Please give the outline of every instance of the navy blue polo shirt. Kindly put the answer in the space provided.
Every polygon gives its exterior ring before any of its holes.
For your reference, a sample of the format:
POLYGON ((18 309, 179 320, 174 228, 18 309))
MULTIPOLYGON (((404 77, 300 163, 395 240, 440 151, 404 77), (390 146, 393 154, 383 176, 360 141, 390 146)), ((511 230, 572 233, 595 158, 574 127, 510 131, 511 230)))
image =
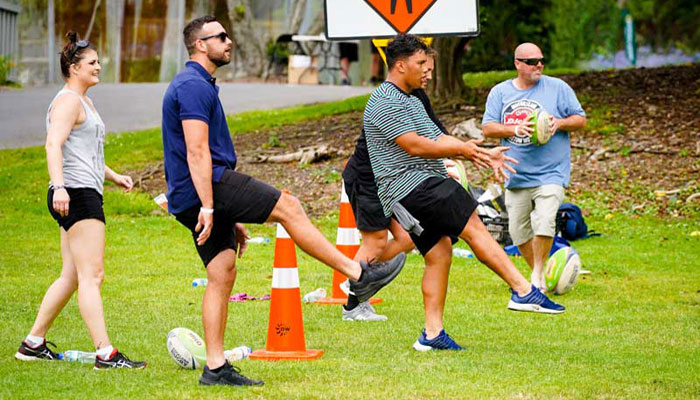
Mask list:
POLYGON ((235 169, 237 159, 222 105, 218 96, 219 87, 215 85, 215 79, 198 62, 188 61, 184 70, 177 74, 170 84, 164 96, 162 110, 162 131, 165 173, 168 189, 167 193, 169 212, 175 214, 201 204, 192 180, 187 161, 187 153, 182 124, 183 120, 199 120, 208 124, 209 128, 208 142, 212 160, 212 182, 218 182, 226 169, 235 169))

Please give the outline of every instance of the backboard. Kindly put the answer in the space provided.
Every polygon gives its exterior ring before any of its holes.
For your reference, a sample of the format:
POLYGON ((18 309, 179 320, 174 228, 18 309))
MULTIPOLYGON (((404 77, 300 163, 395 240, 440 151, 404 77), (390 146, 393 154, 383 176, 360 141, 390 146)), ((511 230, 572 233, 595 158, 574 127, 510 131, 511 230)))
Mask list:
POLYGON ((330 40, 368 39, 375 38, 390 38, 400 33, 407 33, 423 36, 477 36, 479 32, 478 0, 325 0, 325 35, 330 40))

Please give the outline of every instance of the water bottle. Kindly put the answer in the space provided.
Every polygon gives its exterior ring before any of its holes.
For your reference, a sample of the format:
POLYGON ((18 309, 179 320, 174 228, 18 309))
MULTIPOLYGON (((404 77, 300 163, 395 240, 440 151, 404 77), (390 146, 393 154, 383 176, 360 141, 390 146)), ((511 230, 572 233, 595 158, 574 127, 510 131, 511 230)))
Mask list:
POLYGON ((192 281, 192 286, 195 287, 203 287, 207 286, 208 281, 207 278, 197 278, 192 281))
POLYGON ((96 353, 92 352, 87 352, 76 350, 68 350, 63 353, 63 360, 65 361, 87 363, 95 363, 96 353))
POLYGON ((303 302, 310 303, 312 303, 326 297, 326 290, 323 288, 319 288, 309 293, 308 293, 302 298, 303 302))
POLYGON ((468 250, 460 248, 454 248, 452 252, 453 256, 459 258, 474 258, 474 256, 472 252, 468 250))
POLYGON ((261 237, 253 237, 255 238, 251 238, 246 241, 248 243, 260 244, 269 243, 270 241, 270 239, 269 238, 261 237))
POLYGON ((224 354, 227 361, 230 362, 248 358, 248 357, 252 352, 252 348, 245 346, 240 346, 233 349, 224 351, 224 354))

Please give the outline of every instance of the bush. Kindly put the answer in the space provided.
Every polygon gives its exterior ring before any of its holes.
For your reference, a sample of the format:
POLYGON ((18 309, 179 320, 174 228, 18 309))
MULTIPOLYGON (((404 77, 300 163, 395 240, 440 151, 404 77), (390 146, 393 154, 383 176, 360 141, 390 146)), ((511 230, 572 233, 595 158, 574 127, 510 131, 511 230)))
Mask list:
POLYGON ((0 55, 0 86, 10 82, 7 79, 7 78, 14 64, 11 60, 10 55, 0 55))

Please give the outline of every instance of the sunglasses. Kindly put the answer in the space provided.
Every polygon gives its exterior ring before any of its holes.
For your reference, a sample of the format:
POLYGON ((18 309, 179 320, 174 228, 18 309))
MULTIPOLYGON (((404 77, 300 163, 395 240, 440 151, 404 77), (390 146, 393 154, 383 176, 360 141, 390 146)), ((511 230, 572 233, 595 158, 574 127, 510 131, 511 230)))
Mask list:
POLYGON ((229 37, 227 33, 225 32, 221 32, 213 35, 203 37, 199 39, 205 41, 212 38, 218 37, 222 43, 226 41, 228 38, 229 37))
POLYGON ((77 52, 82 48, 86 48, 90 45, 89 41, 85 40, 80 40, 75 43, 75 46, 73 50, 70 55, 70 59, 72 59, 77 52))
POLYGON ((515 59, 526 64, 530 66, 535 66, 539 64, 537 63, 542 63, 543 67, 545 64, 545 59, 543 58, 519 58, 515 59))

